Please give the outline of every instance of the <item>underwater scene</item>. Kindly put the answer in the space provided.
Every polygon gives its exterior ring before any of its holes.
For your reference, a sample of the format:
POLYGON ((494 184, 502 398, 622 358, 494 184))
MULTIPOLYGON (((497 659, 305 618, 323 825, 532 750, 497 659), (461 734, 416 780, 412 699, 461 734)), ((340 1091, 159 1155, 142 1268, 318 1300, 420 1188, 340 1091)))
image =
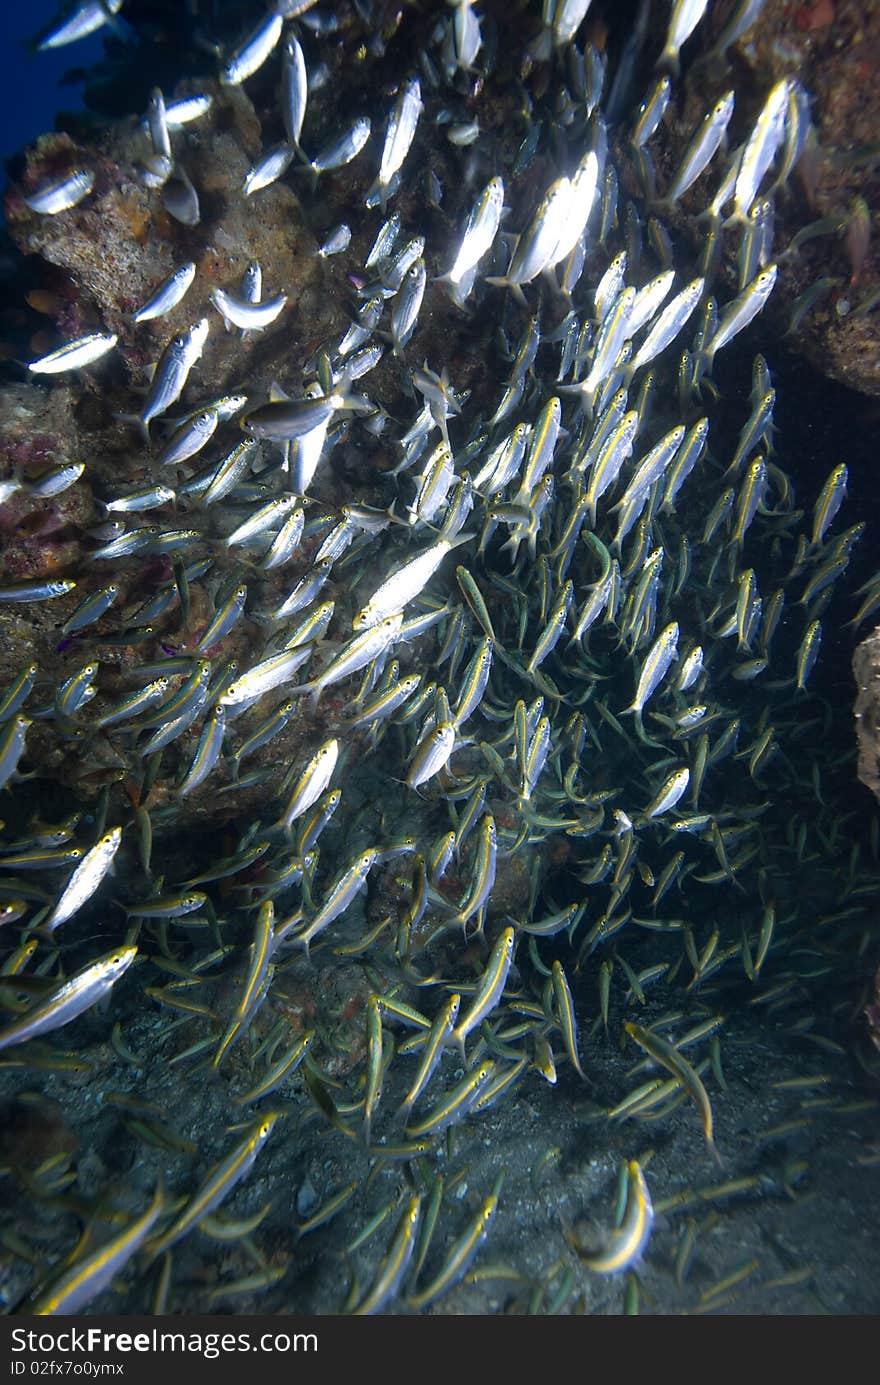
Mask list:
POLYGON ((39 87, 42 64, 66 54, 72 110, 52 96, 42 132, 6 161, 0 326, 0 1301, 4 1314, 866 1314, 880 1307, 880 620, 878 568, 880 9, 843 0, 269 0, 70 0, 12 58, 19 86, 39 87))

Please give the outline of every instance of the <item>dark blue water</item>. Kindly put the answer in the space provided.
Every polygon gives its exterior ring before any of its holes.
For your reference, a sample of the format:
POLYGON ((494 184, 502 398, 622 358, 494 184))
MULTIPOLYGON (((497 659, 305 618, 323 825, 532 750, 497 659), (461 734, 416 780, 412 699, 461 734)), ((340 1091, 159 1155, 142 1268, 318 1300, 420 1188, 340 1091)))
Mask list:
POLYGON ((3 118, 0 126, 0 154, 5 161, 46 131, 54 129, 56 112, 82 109, 83 80, 76 80, 77 70, 83 73, 97 61, 103 50, 103 32, 99 31, 63 48, 42 52, 32 51, 32 41, 43 34, 59 13, 57 0, 33 0, 27 6, 7 0, 0 7, 0 51, 2 58, 3 118))

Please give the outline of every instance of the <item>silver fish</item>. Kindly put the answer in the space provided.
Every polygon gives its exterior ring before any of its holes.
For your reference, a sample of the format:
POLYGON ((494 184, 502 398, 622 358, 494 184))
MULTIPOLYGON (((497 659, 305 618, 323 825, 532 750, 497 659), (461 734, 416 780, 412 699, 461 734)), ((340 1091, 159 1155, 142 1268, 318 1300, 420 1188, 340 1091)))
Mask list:
POLYGON ((335 170, 348 164, 360 153, 369 138, 371 131, 371 123, 368 117, 361 117, 340 135, 335 136, 324 145, 308 166, 314 174, 335 170))
POLYGON ((271 621, 283 621, 309 605, 315 600, 329 577, 332 565, 328 563, 316 564, 297 584, 284 601, 268 614, 271 621))
POLYGON ((636 148, 641 149, 656 131, 668 106, 672 91, 670 78, 664 74, 657 82, 650 96, 639 108, 631 139, 632 143, 636 148))
POLYGON ((332 737, 322 745, 308 763, 299 778, 279 821, 288 829, 300 817, 318 800, 328 786, 336 767, 339 751, 339 741, 332 737))
POLYGON ((0 790, 6 785, 15 773, 25 747, 27 733, 32 724, 31 720, 22 714, 11 716, 0 734, 0 790))
POLYGON ((789 78, 783 78, 773 87, 746 143, 739 164, 734 191, 734 218, 744 222, 758 193, 760 185, 782 142, 784 134, 791 84, 789 78))
POLYGON ((286 143, 282 143, 266 151, 248 171, 242 185, 242 196, 249 197, 271 185, 283 176, 292 162, 295 152, 292 146, 286 143))
POLYGON ((47 998, 35 1002, 28 1011, 0 1032, 0 1050, 49 1032, 70 1022, 103 998, 133 962, 137 954, 137 947, 127 944, 88 964, 59 986, 47 998))
POLYGON ((675 277, 674 270, 665 270, 636 293, 631 312, 628 327, 629 332, 633 336, 653 318, 668 295, 675 277))
POLYGON ((112 17, 121 9, 122 0, 81 0, 83 1, 42 39, 36 45, 38 51, 47 51, 63 46, 87 36, 112 21, 112 17))
POLYGON ((83 368, 99 360, 116 346, 118 339, 116 334, 93 333, 68 343, 45 356, 28 364, 28 370, 35 374, 57 374, 83 368))
POLYGON ((343 252, 350 246, 352 234, 350 226, 346 223, 340 223, 329 232, 317 250, 318 256, 324 259, 343 252))
POLYGON ((710 365, 716 353, 751 322, 765 304, 776 282, 777 266, 773 264, 761 270, 739 296, 728 305, 718 324, 717 329, 703 349, 703 354, 710 365))
POLYGON ((211 408, 193 415, 182 423, 174 432, 157 457, 157 465, 178 465, 194 456, 204 447, 214 434, 219 422, 217 412, 211 408))
POLYGON ((215 766, 221 754, 226 728, 226 708, 218 705, 212 711, 204 726, 192 761, 183 779, 176 787, 177 797, 183 797, 204 782, 215 766))
POLYGON ((387 197, 389 187, 392 180, 402 166, 412 144, 420 114, 423 108, 419 78, 415 77, 409 80, 402 88, 388 121, 376 188, 383 200, 387 197))
POLYGON ((735 95, 733 91, 727 91, 707 114, 684 155, 681 165, 665 195, 664 202, 676 203, 701 175, 713 157, 722 141, 734 109, 735 95))
POLYGON ((217 503, 234 489, 251 465, 257 453, 257 443, 251 439, 245 439, 229 452, 218 464, 202 494, 202 499, 205 505, 217 503))
POLYGON ((328 892, 323 904, 304 930, 290 939, 291 943, 303 946, 308 956, 310 944, 315 936, 346 911, 366 884, 368 874, 380 854, 374 847, 365 851, 346 869, 338 876, 328 892))
POLYGON ((228 686, 220 698, 220 705, 241 711, 267 692, 286 683, 311 655, 311 645, 284 651, 262 660, 245 672, 228 686))
POLYGON ((282 14, 272 9, 249 35, 239 48, 234 51, 227 63, 220 72, 219 79, 222 85, 239 85, 259 70, 274 49, 281 37, 284 22, 282 14))
POLYGON ((79 204, 93 189, 95 178, 94 172, 80 170, 72 173, 60 181, 47 185, 28 195, 23 195, 22 199, 30 209, 44 215, 55 215, 79 204))
POLYGON ((518 241, 506 274, 500 277, 488 277, 486 283, 517 288, 530 282, 547 266, 565 233, 567 216, 571 200, 571 182, 566 176, 554 181, 540 204, 530 225, 518 241))
POLYGON ((153 89, 148 99, 146 121, 154 156, 171 159, 171 146, 164 99, 161 89, 157 87, 153 89))
POLYGON ((169 130, 179 129, 206 114, 211 107, 213 99, 208 93, 195 93, 190 95, 181 97, 166 103, 165 111, 166 121, 169 130))
POLYGON ((482 43, 479 17, 474 12, 474 0, 455 0, 453 16, 449 19, 443 45, 443 59, 448 79, 452 80, 456 70, 472 71, 482 43))
POLYGON ((612 372, 629 333, 629 317, 635 300, 636 290, 631 286, 622 291, 609 308, 602 322, 593 353, 590 370, 585 379, 573 388, 579 391, 585 407, 592 409, 597 390, 612 372))
POLYGON ((190 372, 201 356, 209 331, 208 319, 204 318, 197 323, 174 336, 165 348, 158 363, 139 418, 144 429, 148 434, 150 422, 163 413, 178 400, 186 384, 190 372))
POLYGON ((288 34, 284 46, 282 57, 282 96, 281 105, 285 129, 289 142, 298 148, 307 105, 308 89, 308 78, 302 49, 295 35, 288 34))
POLYGON ((58 579, 44 582, 30 583, 24 583, 9 587, 0 587, 0 602, 24 602, 45 600, 63 596, 75 589, 77 583, 72 579, 58 579))
POLYGON ((71 464, 51 470, 36 480, 26 484, 27 493, 33 498, 45 499, 54 497, 63 493, 78 481, 85 471, 85 463, 71 463, 71 464))
POLYGON ((174 164, 162 187, 162 203, 168 213, 184 225, 190 227, 197 225, 200 220, 200 204, 197 192, 185 169, 180 164, 174 164))
POLYGON ((235 588, 227 600, 219 606, 201 638, 195 646, 195 652, 202 653, 209 649, 214 643, 219 643, 234 626, 243 614, 248 594, 248 586, 243 584, 235 588))
POLYGON ((455 747, 456 735, 456 725, 452 720, 446 720, 430 727, 416 747, 405 781, 410 788, 418 788, 442 770, 447 763, 455 747))
POLYGON ((246 331, 261 331, 275 321, 287 303, 287 295, 283 293, 257 303, 251 303, 238 298, 221 288, 215 288, 210 295, 211 301, 227 323, 246 331))
POLYGON ((282 1117, 280 1112, 270 1111, 251 1124, 229 1153, 215 1165, 169 1229, 148 1244, 147 1251, 153 1258, 170 1248, 218 1206, 244 1176, 249 1172, 277 1122, 282 1117))
POLYGON ((484 188, 470 212, 460 246, 452 267, 437 281, 451 284, 456 290, 468 272, 476 266, 492 245, 499 227, 504 201, 504 186, 501 177, 494 177, 484 188))
POLYGON ((401 1217, 386 1256, 381 1263, 371 1286, 353 1311, 355 1315, 371 1315, 380 1311, 397 1291, 405 1276, 416 1244, 416 1232, 419 1220, 422 1199, 419 1194, 410 1199, 401 1217))
POLYGON ((669 345, 684 327, 697 305, 704 289, 704 279, 699 277, 686 286, 667 306, 660 314, 627 369, 627 374, 631 375, 649 363, 669 345))
POLYGON ((300 508, 293 510, 281 526, 262 560, 260 565, 263 571, 269 571, 285 564, 297 550, 303 533, 306 512, 300 508))
POLYGON ((463 1052, 467 1037, 500 1002, 508 977, 515 947, 515 929, 507 926, 501 932, 493 947, 467 1012, 461 1019, 453 1032, 453 1038, 463 1052))
POLYGON ((664 47, 658 65, 668 67, 675 76, 679 73, 679 50, 691 35, 705 13, 709 0, 674 0, 664 47))
POLYGON ((456 546, 454 541, 441 537, 432 545, 402 565, 380 584, 370 599, 352 620, 352 627, 355 631, 364 630, 373 626, 400 611, 420 594, 449 552, 456 546))
POLYGON ((666 781, 658 793, 644 811, 646 818, 652 819, 668 811, 676 805, 687 789, 690 781, 690 771, 686 766, 675 771, 666 781))
POLYGON ((116 827, 104 835, 98 843, 80 860, 52 911, 42 924, 42 928, 50 934, 60 925, 69 920, 92 896, 111 867, 121 842, 122 828, 116 827))
POLYGON ((679 425, 663 437, 649 452, 639 464, 627 486, 619 503, 619 508, 625 508, 637 497, 646 497, 651 487, 663 474, 669 462, 678 450, 684 437, 685 431, 684 425, 679 425))
POLYGON ((801 691, 805 690, 807 681, 817 659, 822 636, 821 621, 815 620, 808 625, 798 651, 797 657, 796 688, 801 691))
POLYGON ((194 262, 187 262, 172 272, 158 287, 142 306, 133 315, 133 322, 140 323, 155 319, 168 313, 181 302, 195 278, 196 266, 194 262))
POLYGON ((652 646, 641 669, 634 701, 626 711, 640 716, 645 705, 665 677, 668 670, 677 655, 677 645, 679 630, 678 622, 672 622, 661 633, 652 646))
POLYGON ((584 234, 594 205, 599 173, 598 160, 595 151, 589 150, 571 178, 569 196, 563 225, 558 242, 547 262, 546 268, 550 269, 568 257, 584 234))
POLYGON ((160 1181, 152 1201, 143 1215, 128 1223, 123 1230, 86 1255, 77 1258, 72 1265, 65 1261, 61 1272, 27 1301, 27 1311, 36 1315, 71 1315, 80 1313, 98 1294, 109 1288, 115 1278, 141 1248, 166 1205, 160 1181))
POLYGON ((120 588, 117 584, 111 584, 90 594, 76 609, 61 628, 63 634, 68 635, 86 627, 101 618, 118 597, 120 588))
POLYGON ((283 441, 301 438, 328 422, 336 411, 347 407, 346 397, 335 392, 313 398, 272 400, 249 411, 241 417, 241 428, 255 438, 283 441))
POLYGON ((848 469, 845 464, 840 464, 830 473, 817 501, 813 517, 812 546, 818 548, 822 543, 826 532, 839 510, 845 495, 848 478, 848 469))
MULTIPOLYGON (((415 330, 426 287, 426 273, 424 259, 418 258, 408 271, 394 301, 392 312, 391 331, 395 354, 399 354, 402 349, 407 343, 415 330)), ((354 357, 348 367, 349 379, 357 378, 352 369, 354 357)))
POLYGON ((363 631, 348 641, 315 679, 293 690, 299 692, 310 692, 313 702, 317 702, 325 688, 330 687, 366 667, 367 663, 373 663, 399 636, 404 621, 400 611, 363 631))

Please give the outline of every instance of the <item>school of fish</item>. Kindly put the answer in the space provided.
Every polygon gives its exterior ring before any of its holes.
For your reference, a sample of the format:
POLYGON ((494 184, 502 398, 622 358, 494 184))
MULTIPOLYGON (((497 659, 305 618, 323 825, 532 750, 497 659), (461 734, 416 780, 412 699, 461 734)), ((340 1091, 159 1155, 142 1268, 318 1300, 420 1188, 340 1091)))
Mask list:
MULTIPOLYGON (((841 527, 848 466, 834 455, 819 493, 803 496, 774 449, 774 385, 769 363, 757 354, 735 441, 717 423, 719 359, 763 311, 778 278, 773 214, 814 134, 808 93, 792 72, 741 116, 733 87, 706 112, 673 172, 655 166, 652 148, 678 82, 681 49, 705 18, 708 0, 672 0, 662 52, 648 53, 638 24, 613 67, 589 37, 589 0, 534 2, 531 29, 498 26, 475 0, 448 0, 394 92, 366 111, 342 107, 327 139, 310 130, 310 82, 340 24, 335 5, 276 0, 220 58, 216 80, 182 95, 154 90, 143 118, 142 181, 190 250, 132 315, 133 331, 183 305, 199 273, 201 120, 225 91, 274 74, 278 136, 249 171, 238 194, 259 219, 261 190, 288 178, 306 210, 328 180, 352 190, 350 220, 326 231, 316 254, 348 292, 349 328, 308 355, 288 342, 289 370, 266 391, 244 375, 218 396, 205 363, 219 334, 283 333, 290 292, 267 263, 252 263, 241 282, 212 284, 209 312, 166 338, 143 394, 130 393, 131 448, 146 482, 107 493, 86 567, 0 587, 0 606, 51 602, 70 652, 70 675, 48 691, 33 663, 0 692, 1 1071, 88 1072, 89 1040, 112 1040, 115 1066, 106 1101, 170 1166, 150 1200, 32 1277, 20 1311, 78 1313, 123 1276, 144 1311, 174 1311, 177 1259, 201 1237, 242 1247, 242 1274, 188 1302, 204 1311, 282 1285, 315 1233, 362 1196, 359 1177, 294 1211, 278 1202, 237 1221, 217 1210, 274 1146, 318 1120, 335 1148, 398 1172, 400 1186, 348 1245, 346 1312, 424 1311, 472 1273, 505 1199, 502 1177, 466 1215, 445 1161, 458 1135, 535 1083, 594 1086, 610 1024, 641 1076, 604 1119, 694 1119, 708 1173, 724 1152, 706 1083, 719 1088, 719 983, 783 997, 798 985, 785 960, 786 939, 804 923, 776 876, 797 873, 815 820, 838 854, 851 846, 823 802, 817 742, 826 712, 812 691, 826 611, 864 526, 841 527), (27 747, 38 722, 67 744, 110 744, 127 765, 126 794, 103 793, 96 812, 27 825, 14 805, 33 802, 27 747), (206 1170, 168 1112, 138 1098, 138 1071, 171 1058, 183 1080, 219 1082, 227 1117, 206 1170), (419 337, 439 301, 463 322, 493 322, 491 393, 458 384, 459 352, 428 357, 419 337), (263 811, 199 843, 198 867, 179 874, 176 804, 264 785, 263 811), (483 99, 499 67, 521 72, 527 132, 513 158, 501 160, 483 99), (354 963, 365 978, 350 1040, 338 1046, 317 978, 354 963), (98 630, 136 648, 129 693, 110 699, 90 637, 98 630), (429 158, 429 137, 447 139, 460 162, 460 185, 443 188, 429 158), (257 1229, 285 1218, 296 1243, 289 1261, 263 1254, 257 1229), (345 446, 367 459, 342 504, 331 459, 345 446), (444 220, 409 221, 394 205, 415 185, 444 220), (123 618, 120 594, 163 560, 164 577, 123 618), (687 197, 697 246, 672 235, 664 220, 687 197), (194 636, 186 623, 194 590, 209 593, 212 615, 194 636), (299 724, 295 762, 272 761, 272 740, 299 724), (290 995, 313 988, 312 1019, 290 1023, 290 995), (230 660, 223 641, 249 626, 248 660, 230 660), (813 802, 780 827, 783 793, 813 802), (371 373, 382 365, 396 392, 371 395, 371 373), (679 1008, 665 1015, 649 1002, 659 985, 679 1008)), ((598 1248, 569 1237, 574 1275, 625 1272, 651 1251, 651 1171, 625 1161, 616 1224, 598 1248)), ((25 364, 33 380, 100 379, 119 349, 119 333, 94 331, 25 364)), ((94 172, 77 166, 24 198, 35 216, 62 216, 94 195, 94 172)), ((120 4, 83 0, 40 45, 57 48, 114 21, 120 4)), ((76 482, 85 464, 0 483, 0 508, 22 487, 48 500, 76 482)), ((29 1196, 64 1207, 72 1171, 56 1159, 29 1175, 29 1196)), ((755 2, 738 4, 715 50, 718 62, 760 14, 755 2)), ((383 38, 369 3, 356 5, 366 56, 383 38)), ((862 861, 851 860, 851 892, 858 917, 862 861)))

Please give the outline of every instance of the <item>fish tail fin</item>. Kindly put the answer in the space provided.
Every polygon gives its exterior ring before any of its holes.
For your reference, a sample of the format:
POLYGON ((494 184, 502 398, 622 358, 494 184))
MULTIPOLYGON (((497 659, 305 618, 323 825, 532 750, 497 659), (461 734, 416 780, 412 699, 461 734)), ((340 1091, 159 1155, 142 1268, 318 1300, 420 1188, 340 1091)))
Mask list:
POLYGON ((661 743, 651 738, 645 730, 641 712, 635 713, 635 729, 637 738, 641 744, 653 748, 662 748, 661 743))
POLYGON ((619 718, 630 715, 634 717, 634 727, 638 740, 643 744, 654 747, 658 744, 648 737, 643 724, 643 709, 634 703, 617 714, 619 718))
POLYGON ((151 447, 151 440, 149 430, 149 420, 144 420, 140 415, 124 413, 115 413, 114 417, 119 421, 128 423, 138 428, 146 445, 151 447))
POLYGON ((680 72, 680 59, 677 51, 666 49, 661 55, 657 62, 657 68, 667 73, 675 82, 679 78, 680 72))

